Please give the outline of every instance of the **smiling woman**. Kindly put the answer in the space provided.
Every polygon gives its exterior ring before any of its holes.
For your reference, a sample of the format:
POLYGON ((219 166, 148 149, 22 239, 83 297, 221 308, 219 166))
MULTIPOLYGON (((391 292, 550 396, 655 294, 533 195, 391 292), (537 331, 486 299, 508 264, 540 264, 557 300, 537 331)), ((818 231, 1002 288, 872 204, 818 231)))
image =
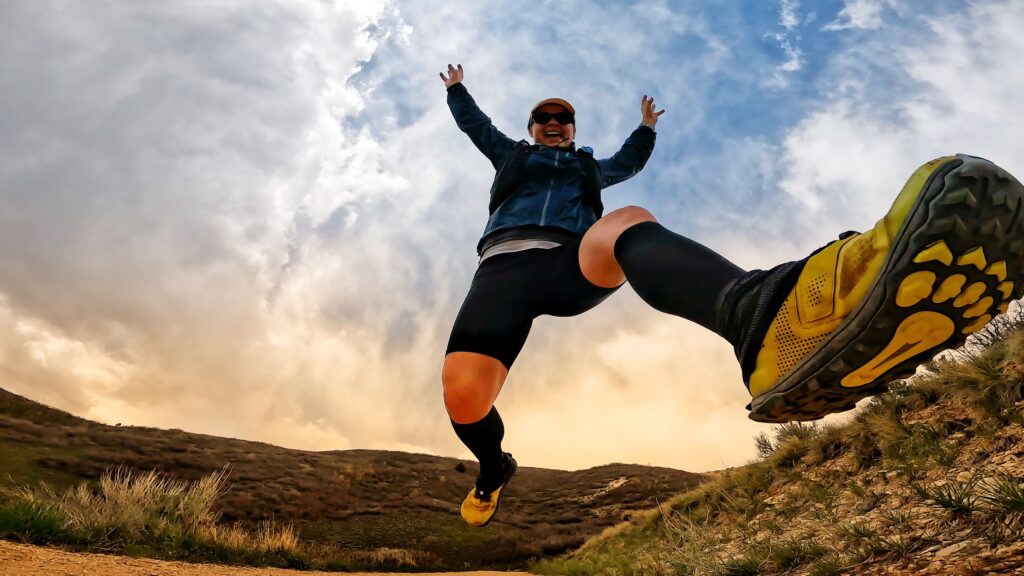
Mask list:
POLYGON ((531 112, 528 124, 528 130, 536 143, 558 147, 570 147, 575 135, 575 110, 567 101, 557 98, 550 98, 537 103, 531 112))
POLYGON ((641 123, 612 157, 596 160, 590 148, 575 146, 575 108, 563 98, 547 98, 532 106, 527 126, 534 143, 512 140, 496 129, 477 106, 463 84, 464 70, 449 64, 448 75, 440 75, 448 90, 448 102, 458 125, 495 166, 496 174, 491 190, 490 217, 478 247, 481 263, 451 334, 442 373, 445 403, 457 435, 481 462, 480 475, 461 508, 465 520, 479 527, 489 522, 497 508, 501 489, 516 471, 517 462, 501 449, 504 426, 493 404, 530 331, 533 319, 541 315, 574 316, 595 307, 621 286, 628 274, 639 292, 646 286, 647 301, 713 328, 712 310, 724 286, 742 275, 742 270, 714 253, 661 227, 647 210, 632 205, 603 215, 600 190, 632 177, 643 168, 654 149, 656 124, 664 111, 656 111, 653 98, 641 97, 641 123), (706 282, 693 285, 681 308, 660 296, 661 277, 682 279, 699 271, 706 282), (663 249, 690 255, 666 267, 649 259, 663 249))

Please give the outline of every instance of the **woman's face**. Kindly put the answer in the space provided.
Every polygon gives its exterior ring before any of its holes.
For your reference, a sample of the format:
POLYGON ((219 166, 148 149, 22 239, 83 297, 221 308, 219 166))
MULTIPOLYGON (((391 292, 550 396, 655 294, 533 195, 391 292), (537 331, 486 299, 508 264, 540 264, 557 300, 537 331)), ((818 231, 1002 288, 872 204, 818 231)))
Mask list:
POLYGON ((572 144, 575 134, 575 123, 562 124, 552 115, 568 113, 566 109, 556 104, 549 103, 539 107, 535 112, 546 113, 549 117, 546 122, 540 123, 535 121, 531 127, 531 135, 537 144, 555 147, 567 147, 572 144))

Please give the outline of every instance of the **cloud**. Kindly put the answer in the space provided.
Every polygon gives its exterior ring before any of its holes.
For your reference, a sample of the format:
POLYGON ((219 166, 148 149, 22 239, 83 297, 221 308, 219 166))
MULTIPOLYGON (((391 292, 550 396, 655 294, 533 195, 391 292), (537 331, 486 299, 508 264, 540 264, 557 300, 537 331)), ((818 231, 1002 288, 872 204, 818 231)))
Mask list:
MULTIPOLYGON (((469 84, 500 125, 519 137, 523 102, 536 101, 536 82, 584 103, 588 143, 605 150, 615 148, 639 119, 639 96, 654 86, 660 93, 686 95, 685 82, 716 70, 724 46, 698 17, 622 6, 614 20, 594 11, 552 41, 544 28, 522 26, 498 37, 487 24, 491 12, 477 5, 396 8, 385 2, 332 6, 314 2, 250 5, 228 1, 211 7, 167 2, 159 7, 30 4, 4 11, 1 108, 5 117, 0 184, 6 208, 0 218, 0 292, 2 296, 5 387, 100 421, 173 427, 313 449, 417 446, 443 453, 462 452, 441 406, 439 372, 444 342, 474 267, 473 247, 484 219, 490 168, 454 127, 435 71, 444 64, 468 56, 469 84), (699 57, 679 64, 680 76, 663 79, 643 40, 688 43, 699 57), (591 82, 580 82, 580 56, 558 48, 564 41, 598 53, 613 50, 640 66, 625 86, 620 65, 602 56, 586 60, 591 82), (512 75, 507 71, 526 62, 531 72, 512 75), (537 57, 546 51, 558 56, 552 63, 537 57)), ((558 362, 561 346, 535 357, 541 366, 558 362)), ((539 395, 543 383, 521 383, 522 393, 539 395)), ((570 380, 581 365, 572 362, 558 373, 570 380)), ((535 461, 546 461, 542 444, 531 447, 535 461)), ((550 456, 570 467, 589 461, 550 456)))
POLYGON ((779 24, 787 30, 792 30, 798 26, 800 22, 799 13, 799 0, 780 0, 780 11, 779 24))
POLYGON ((798 45, 800 38, 798 29, 801 24, 800 5, 798 0, 780 0, 779 24, 785 31, 765 34, 765 37, 776 42, 786 57, 784 61, 775 66, 773 74, 767 85, 776 88, 784 88, 789 84, 788 75, 801 70, 805 63, 803 53, 798 45))
POLYGON ((863 47, 837 59, 831 73, 836 91, 793 128, 784 141, 786 173, 781 188, 804 204, 825 227, 864 229, 884 212, 905 180, 918 165, 933 158, 963 151, 989 158, 1016 175, 1024 172, 1019 159, 1024 155, 1024 144, 1006 135, 1018 133, 1024 126, 1014 95, 1024 88, 1024 75, 1014 63, 1024 44, 1015 29, 1024 18, 1024 8, 1014 4, 974 4, 965 12, 924 18, 927 34, 914 36, 896 28, 873 47, 863 47))
MULTIPOLYGON (((281 433, 307 420, 302 412, 312 369, 295 355, 294 343, 275 340, 285 322, 329 279, 297 268, 292 260, 312 253, 314 231, 337 213, 356 215, 361 205, 400 190, 407 183, 380 170, 382 147, 369 133, 343 129, 340 120, 364 107, 362 96, 345 82, 372 53, 380 39, 367 32, 370 26, 391 16, 383 2, 340 8, 316 3, 247 5, 227 2, 212 6, 165 4, 158 8, 111 4, 87 9, 71 5, 24 4, 5 10, 2 108, 6 120, 0 150, 11 158, 0 170, 5 210, 0 219, 0 275, 15 346, 5 366, 27 376, 5 384, 18 391, 38 395, 85 416, 229 433, 295 445, 324 447, 326 437, 345 445, 339 420, 325 420, 320 433, 281 433)), ((359 344, 340 342, 331 361, 358 365, 359 344)), ((377 400, 333 394, 326 406, 377 400)), ((315 317, 306 336, 330 329, 315 317)))
POLYGON ((895 0, 844 0, 844 6, 840 11, 836 19, 824 26, 823 30, 835 31, 853 29, 877 29, 883 25, 883 14, 887 8, 895 10, 900 9, 900 4, 895 0))
POLYGON ((782 50, 786 57, 785 61, 776 66, 772 84, 777 87, 783 87, 789 84, 786 75, 800 70, 804 64, 803 54, 799 47, 795 46, 787 34, 772 34, 768 36, 778 42, 779 46, 782 50))
MULTIPOLYGON (((498 126, 514 138, 525 138, 525 111, 535 100, 556 94, 579 104, 580 142, 610 155, 639 121, 639 96, 652 93, 668 111, 659 124, 658 148, 643 174, 604 193, 608 210, 634 203, 650 208, 660 221, 750 268, 799 257, 842 230, 871 225, 916 163, 954 148, 990 156, 1012 171, 1021 150, 1006 134, 1021 133, 1015 99, 1024 87, 1012 63, 1022 47, 1014 31, 1024 17, 1015 5, 972 6, 964 16, 927 15, 905 25, 867 29, 859 43, 839 44, 840 35, 810 30, 797 2, 786 0, 755 13, 709 1, 684 12, 662 0, 631 4, 545 3, 542 18, 513 4, 385 2, 338 3, 300 2, 132 5, 41 2, 6 5, 0 26, 0 254, 0 356, 5 388, 101 421, 181 428, 311 449, 388 448, 467 456, 452 432, 441 399, 439 374, 446 338, 476 266, 474 247, 484 224, 492 167, 453 125, 437 73, 449 62, 465 65, 469 90, 498 126), (783 77, 788 89, 763 90, 783 77), (813 40, 829 50, 800 50, 813 40)), ((588 315, 565 319, 540 318, 497 403, 507 424, 508 446, 524 464, 574 468, 620 459, 702 470, 734 464, 754 453, 750 437, 761 428, 745 420, 746 395, 727 344, 703 329, 649 309, 626 287, 588 315)))

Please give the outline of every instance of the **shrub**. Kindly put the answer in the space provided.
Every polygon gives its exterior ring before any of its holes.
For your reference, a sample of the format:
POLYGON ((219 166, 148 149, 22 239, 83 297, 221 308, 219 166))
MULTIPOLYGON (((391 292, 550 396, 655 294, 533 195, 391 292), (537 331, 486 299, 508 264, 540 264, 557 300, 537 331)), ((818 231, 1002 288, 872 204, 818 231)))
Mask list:
POLYGON ((96 489, 82 483, 59 495, 47 486, 22 491, 20 501, 0 512, 0 532, 35 542, 68 543, 106 550, 153 552, 177 557, 195 555, 221 560, 299 566, 307 562, 299 558, 299 542, 292 526, 277 526, 272 522, 262 522, 254 533, 240 527, 216 524, 220 516, 212 510, 214 503, 225 491, 226 469, 191 482, 169 478, 155 471, 138 473, 122 467, 103 474, 96 489))
POLYGON ((13 503, 0 506, 0 537, 11 538, 34 544, 44 544, 60 541, 65 519, 54 507, 36 502, 17 501, 13 503))
POLYGON ((852 443, 848 437, 849 432, 846 428, 835 425, 827 424, 819 426, 818 435, 811 444, 809 450, 809 454, 814 464, 818 464, 829 461, 841 455, 852 443))

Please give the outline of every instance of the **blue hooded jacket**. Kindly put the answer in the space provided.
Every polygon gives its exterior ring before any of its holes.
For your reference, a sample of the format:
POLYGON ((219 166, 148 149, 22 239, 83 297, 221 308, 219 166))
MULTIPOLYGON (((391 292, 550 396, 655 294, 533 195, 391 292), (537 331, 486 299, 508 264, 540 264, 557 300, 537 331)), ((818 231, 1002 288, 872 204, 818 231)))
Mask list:
MULTIPOLYGON (((585 202, 580 161, 574 146, 565 148, 543 147, 531 153, 526 164, 526 177, 523 185, 491 214, 477 248, 479 254, 493 243, 515 239, 562 239, 582 236, 597 220, 594 209, 585 202)), ((497 171, 517 143, 498 130, 476 104, 463 84, 457 82, 448 89, 447 102, 458 126, 490 161, 497 171)), ((631 133, 619 151, 609 158, 597 160, 602 189, 630 178, 643 168, 654 149, 656 135, 653 129, 641 125, 631 133)))

